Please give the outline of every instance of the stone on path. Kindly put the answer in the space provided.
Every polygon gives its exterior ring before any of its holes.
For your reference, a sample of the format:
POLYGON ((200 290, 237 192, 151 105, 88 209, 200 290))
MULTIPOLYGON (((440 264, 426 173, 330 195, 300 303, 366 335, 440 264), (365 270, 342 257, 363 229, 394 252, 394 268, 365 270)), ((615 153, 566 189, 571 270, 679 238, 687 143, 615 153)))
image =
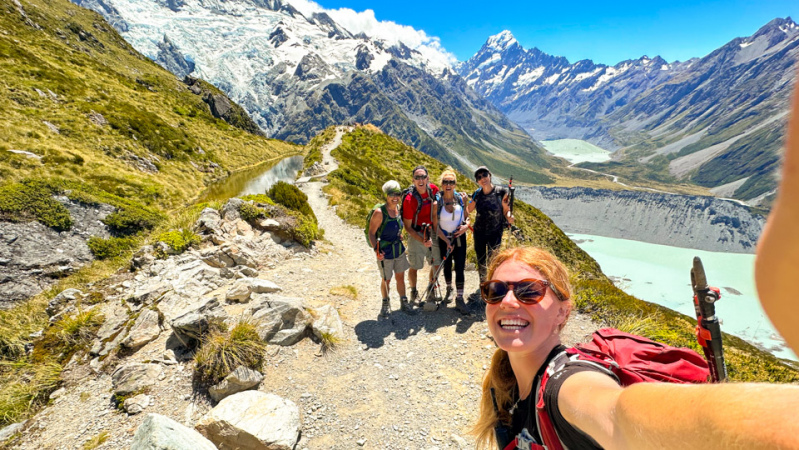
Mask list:
POLYGON ((171 325, 174 331, 179 335, 186 338, 200 340, 204 334, 208 332, 210 323, 215 319, 223 320, 227 317, 227 313, 223 310, 215 298, 211 297, 203 300, 203 304, 199 307, 171 320, 171 325))
POLYGON ((129 364, 117 368, 112 375, 112 383, 114 395, 125 396, 136 393, 140 393, 144 389, 155 384, 162 372, 162 367, 157 364, 129 364))
POLYGON ((70 303, 83 296, 83 294, 80 290, 72 288, 68 288, 56 295, 48 304, 46 311, 49 317, 54 316, 60 312, 70 303))
POLYGON ((174 420, 159 414, 148 414, 134 435, 130 450, 217 450, 216 446, 198 432, 182 425, 174 420))
POLYGON ((143 310, 130 330, 126 338, 121 343, 122 346, 132 349, 136 349, 156 339, 159 335, 161 331, 159 320, 159 315, 157 311, 149 308, 143 310))
POLYGON ((240 366, 229 374, 218 384, 209 388, 209 393, 214 400, 218 402, 227 397, 236 393, 255 388, 263 381, 264 375, 257 371, 243 366, 240 366))
POLYGON ((341 340, 344 336, 344 328, 340 317, 336 309, 331 305, 325 305, 315 309, 316 317, 313 321, 312 326, 312 330, 315 336, 320 339, 332 337, 341 340))
POLYGON ((245 449, 250 450, 293 450, 298 440, 300 429, 300 419, 298 407, 292 401, 284 399, 276 395, 257 391, 244 391, 225 398, 202 418, 195 428, 214 443, 221 450, 245 449))
POLYGON ((256 328, 260 338, 265 341, 272 344, 287 346, 295 344, 305 337, 309 323, 309 317, 305 311, 302 299, 275 295, 258 295, 258 297, 245 312, 256 324, 256 328))
POLYGON ((150 403, 150 396, 144 394, 140 394, 133 397, 126 399, 123 403, 123 409, 130 415, 134 415, 139 413, 143 411, 150 403))

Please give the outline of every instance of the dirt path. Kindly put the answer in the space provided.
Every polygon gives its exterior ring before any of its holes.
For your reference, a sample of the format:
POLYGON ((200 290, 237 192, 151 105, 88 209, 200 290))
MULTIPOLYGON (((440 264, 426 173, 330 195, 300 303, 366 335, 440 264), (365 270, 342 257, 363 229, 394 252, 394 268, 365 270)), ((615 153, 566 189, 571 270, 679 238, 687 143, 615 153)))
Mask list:
MULTIPOLYGON (((302 296, 313 306, 333 302, 345 322, 346 338, 331 351, 321 354, 318 345, 306 340, 292 348, 281 348, 272 360, 262 390, 285 396, 300 405, 303 417, 303 437, 298 449, 312 449, 391 448, 429 449, 436 448, 474 448, 474 442, 465 434, 476 415, 482 377, 495 347, 488 335, 486 324, 479 316, 462 316, 451 304, 436 311, 410 316, 398 311, 399 299, 392 282, 392 313, 388 320, 377 320, 380 304, 380 280, 375 258, 365 242, 362 230, 346 224, 329 207, 320 182, 310 182, 302 186, 325 234, 326 242, 320 246, 320 254, 313 259, 289 261, 267 275, 283 286, 286 294, 302 296), (353 286, 358 293, 355 298, 332 294, 344 286, 353 286)), ((580 339, 594 329, 586 319, 574 316, 565 333, 566 340, 580 339)), ((479 279, 476 271, 466 271, 467 292, 476 288, 479 279)), ((336 145, 325 146, 325 159, 336 145)))

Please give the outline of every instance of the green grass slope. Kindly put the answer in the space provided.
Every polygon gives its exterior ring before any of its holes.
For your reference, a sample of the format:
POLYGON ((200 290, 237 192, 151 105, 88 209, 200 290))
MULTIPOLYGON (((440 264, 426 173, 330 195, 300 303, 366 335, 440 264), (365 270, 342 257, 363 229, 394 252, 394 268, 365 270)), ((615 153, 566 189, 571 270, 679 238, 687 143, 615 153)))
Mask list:
MULTIPOLYGON (((532 245, 544 248, 558 256, 569 268, 575 290, 574 303, 578 310, 605 324, 675 345, 699 349, 694 336, 695 319, 666 308, 630 296, 613 285, 602 272, 598 264, 575 244, 545 215, 535 208, 516 200, 514 212, 519 230, 506 235, 503 245, 532 245)), ((337 214, 353 225, 362 227, 370 207, 384 200, 381 189, 382 184, 389 179, 396 179, 403 187, 411 184, 411 170, 421 163, 430 171, 431 180, 435 182, 445 168, 444 164, 370 127, 364 127, 344 136, 342 144, 331 154, 341 163, 339 169, 331 173, 325 191, 331 195, 331 204, 337 206, 337 214)), ((799 372, 773 356, 733 336, 725 335, 725 348, 730 378, 737 381, 799 382, 799 372)), ((477 188, 468 176, 460 174, 458 178, 458 189, 471 193, 477 188)), ((309 143, 311 153, 333 135, 329 129, 309 143)), ((314 158, 309 157, 306 164, 314 158)))
MULTIPOLYGON (((133 50, 99 15, 62 0, 43 2, 0 0, 0 111, 0 179, 7 181, 30 179, 61 179, 80 184, 89 192, 99 191, 135 201, 154 209, 174 208, 197 196, 207 183, 240 168, 300 151, 299 147, 254 135, 214 117, 204 99, 210 92, 222 94, 207 84, 202 84, 202 93, 196 94, 173 75, 133 50), (30 152, 39 158, 10 150, 30 152)), ((247 121, 237 116, 236 125, 247 128, 247 121)))

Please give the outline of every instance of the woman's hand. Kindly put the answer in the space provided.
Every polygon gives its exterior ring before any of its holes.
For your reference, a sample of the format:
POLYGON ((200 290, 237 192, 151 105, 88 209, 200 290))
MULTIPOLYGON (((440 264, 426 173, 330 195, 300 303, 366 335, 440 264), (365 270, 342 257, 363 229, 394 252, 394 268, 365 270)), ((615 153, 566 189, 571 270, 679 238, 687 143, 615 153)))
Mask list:
POLYGON ((378 251, 377 254, 377 260, 379 261, 383 261, 385 259, 385 255, 384 252, 380 251, 378 251))
POLYGON ((468 224, 469 223, 465 223, 461 225, 460 225, 457 230, 453 233, 453 237, 459 237, 465 233, 469 229, 468 224))

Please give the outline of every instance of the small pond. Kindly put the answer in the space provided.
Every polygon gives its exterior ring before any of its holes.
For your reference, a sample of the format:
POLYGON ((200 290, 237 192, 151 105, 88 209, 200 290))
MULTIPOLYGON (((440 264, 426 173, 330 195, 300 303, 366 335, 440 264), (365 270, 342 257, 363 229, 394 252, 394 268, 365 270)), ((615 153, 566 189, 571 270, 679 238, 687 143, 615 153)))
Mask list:
POLYGON ((268 189, 278 181, 293 183, 298 172, 302 169, 304 156, 298 155, 285 158, 275 163, 265 163, 243 171, 235 173, 227 178, 209 186, 201 196, 198 202, 224 201, 232 197, 266 193, 268 189))

